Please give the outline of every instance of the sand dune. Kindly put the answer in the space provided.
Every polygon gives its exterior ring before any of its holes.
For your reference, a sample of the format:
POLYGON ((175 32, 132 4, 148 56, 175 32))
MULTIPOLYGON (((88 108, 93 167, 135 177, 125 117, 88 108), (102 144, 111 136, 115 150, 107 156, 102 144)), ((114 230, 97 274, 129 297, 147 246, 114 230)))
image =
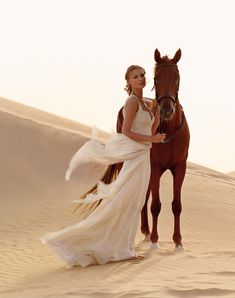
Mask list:
MULTIPOLYGON (((0 180, 1 204, 0 215, 1 221, 0 236, 0 297, 24 298, 61 297, 120 297, 124 298, 135 297, 235 297, 235 180, 233 176, 220 173, 189 162, 182 195, 183 199, 182 230, 185 252, 175 252, 172 240, 173 224, 173 216, 171 211, 172 189, 172 178, 168 172, 163 177, 161 183, 162 210, 159 221, 159 227, 161 249, 157 251, 150 251, 148 242, 143 241, 143 236, 139 233, 136 240, 137 251, 146 258, 139 261, 127 261, 99 266, 93 266, 68 270, 54 257, 49 249, 40 243, 39 238, 45 233, 59 229, 76 221, 77 214, 71 214, 74 206, 71 202, 82 190, 76 189, 76 172, 69 183, 64 180, 64 174, 71 156, 90 136, 92 128, 63 118, 4 99, 0 99, 0 132, 1 138, 0 155, 1 163, 0 180)), ((99 137, 103 139, 108 135, 102 132, 99 137)))
POLYGON ((235 171, 231 172, 229 172, 228 175, 235 177, 235 171))

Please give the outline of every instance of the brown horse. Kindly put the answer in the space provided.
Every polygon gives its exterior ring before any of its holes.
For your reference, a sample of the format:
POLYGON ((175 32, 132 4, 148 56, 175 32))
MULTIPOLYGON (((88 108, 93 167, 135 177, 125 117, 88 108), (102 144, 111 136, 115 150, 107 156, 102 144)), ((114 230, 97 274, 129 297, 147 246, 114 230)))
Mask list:
POLYGON ((173 196, 172 209, 174 216, 174 229, 173 238, 176 248, 182 247, 182 238, 180 230, 180 216, 182 208, 181 199, 181 190, 185 175, 186 169, 186 161, 188 156, 188 152, 190 136, 188 125, 182 108, 179 102, 178 95, 180 77, 177 64, 181 57, 181 49, 177 51, 173 59, 170 59, 166 56, 161 58, 160 52, 156 48, 155 53, 155 60, 156 62, 154 74, 154 85, 156 98, 160 111, 160 124, 157 132, 166 133, 166 138, 164 143, 152 143, 151 156, 151 175, 149 188, 146 197, 146 201, 141 214, 141 230, 145 237, 149 235, 152 243, 151 248, 158 248, 158 229, 157 231, 158 218, 161 208, 161 203, 159 194, 160 178, 163 173, 169 169, 173 176, 173 196), (153 222, 151 234, 149 228, 147 210, 147 204, 150 193, 152 193, 151 214, 152 212, 153 222))
MULTIPOLYGON (((158 132, 167 134, 164 143, 153 143, 150 154, 151 158, 151 174, 149 187, 147 191, 145 204, 141 213, 141 232, 148 238, 150 234, 151 246, 152 249, 159 249, 158 240, 159 237, 157 228, 158 218, 161 208, 161 203, 159 195, 160 178, 165 171, 169 169, 173 176, 173 187, 174 193, 172 205, 172 209, 174 216, 174 231, 173 238, 176 248, 182 247, 182 239, 180 231, 180 216, 182 208, 181 199, 181 190, 186 170, 186 162, 188 154, 190 135, 188 125, 182 107, 179 102, 178 95, 180 77, 177 64, 181 57, 181 49, 177 51, 173 59, 169 59, 167 56, 161 57, 160 53, 156 48, 155 53, 155 59, 156 63, 154 71, 154 85, 156 97, 155 101, 157 102, 153 111, 155 114, 157 107, 160 111, 160 124, 158 128, 158 132), (153 219, 153 224, 151 234, 149 229, 147 205, 150 194, 152 194, 151 212, 153 219)), ((122 166, 122 163, 114 165, 110 165, 107 170, 102 180, 106 183, 109 183, 115 179, 122 166)), ((117 132, 122 133, 123 120, 122 107, 118 113, 117 126, 117 132)), ((97 192, 96 186, 88 192, 97 192)))
MULTIPOLYGON (((173 176, 173 191, 174 193, 172 205, 172 209, 174 216, 174 229, 173 238, 176 248, 182 247, 182 238, 180 230, 180 216, 182 208, 181 199, 181 190, 185 175, 186 169, 186 162, 188 154, 190 135, 188 125, 182 107, 179 102, 178 94, 180 78, 177 63, 181 57, 181 49, 177 51, 173 59, 169 59, 167 56, 161 57, 160 53, 157 48, 154 55, 156 63, 154 71, 154 86, 157 104, 154 110, 155 113, 158 107, 160 110, 160 123, 158 132, 167 134, 164 143, 153 143, 151 150, 151 175, 150 182, 146 197, 146 201, 141 214, 141 232, 148 238, 150 235, 151 245, 152 249, 159 249, 158 240, 159 237, 157 228, 158 218, 161 208, 161 203, 159 193, 160 179, 163 173, 169 169, 173 176), (147 205, 150 194, 152 194, 151 212, 153 219, 152 229, 151 234, 149 227, 147 205)), ((118 113, 117 131, 121 132, 123 120, 122 109, 118 113)), ((121 164, 117 164, 116 168, 120 169, 121 164)))

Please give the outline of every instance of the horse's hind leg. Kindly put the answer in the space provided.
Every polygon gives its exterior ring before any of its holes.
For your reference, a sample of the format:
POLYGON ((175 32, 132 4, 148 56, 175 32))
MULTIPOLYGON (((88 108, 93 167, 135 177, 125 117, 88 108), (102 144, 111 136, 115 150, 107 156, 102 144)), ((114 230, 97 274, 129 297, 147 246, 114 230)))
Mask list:
POLYGON ((147 191, 145 203, 142 209, 141 214, 141 232, 145 235, 146 239, 148 237, 150 233, 148 221, 148 208, 147 210, 148 201, 150 194, 150 186, 149 186, 147 191))
POLYGON ((174 196, 172 204, 172 209, 174 216, 174 229, 173 240, 175 244, 176 248, 182 246, 182 238, 180 228, 180 217, 182 209, 181 198, 181 190, 185 175, 186 169, 186 161, 182 161, 184 162, 179 163, 172 169, 171 170, 173 176, 174 184, 174 196))

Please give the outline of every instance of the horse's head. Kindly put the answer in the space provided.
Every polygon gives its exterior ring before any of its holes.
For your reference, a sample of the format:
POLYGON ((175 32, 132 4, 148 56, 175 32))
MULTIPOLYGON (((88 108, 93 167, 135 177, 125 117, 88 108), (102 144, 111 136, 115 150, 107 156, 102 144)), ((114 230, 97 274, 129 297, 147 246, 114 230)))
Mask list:
POLYGON ((157 48, 154 55, 156 63, 154 71, 154 86, 156 94, 156 98, 159 106, 161 117, 164 120, 170 120, 173 116, 175 111, 176 103, 178 99, 178 93, 180 78, 177 63, 181 57, 181 50, 179 49, 175 54, 174 58, 172 60, 166 56, 161 57, 160 53, 157 48))

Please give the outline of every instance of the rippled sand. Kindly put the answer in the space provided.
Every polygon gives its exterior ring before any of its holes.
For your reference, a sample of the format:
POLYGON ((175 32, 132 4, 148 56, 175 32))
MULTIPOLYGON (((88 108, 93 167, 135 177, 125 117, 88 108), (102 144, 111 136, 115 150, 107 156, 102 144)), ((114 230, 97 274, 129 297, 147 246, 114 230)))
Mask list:
MULTIPOLYGON (((235 176, 220 173, 189 162, 182 193, 183 210, 182 217, 182 232, 185 251, 176 252, 172 241, 173 225, 173 217, 171 209, 172 191, 172 179, 170 173, 166 173, 161 180, 161 191, 162 209, 159 221, 159 228, 161 249, 156 251, 149 250, 149 241, 143 241, 143 236, 139 233, 136 239, 136 249, 144 258, 140 260, 132 260, 98 266, 92 266, 84 268, 76 267, 67 271, 61 262, 54 257, 49 249, 40 243, 39 238, 45 233, 59 229, 77 221, 76 214, 72 214, 75 205, 70 202, 77 197, 80 191, 76 187, 76 172, 69 183, 64 180, 64 174, 70 157, 91 136, 91 128, 81 124, 17 103, 0 98, 0 134, 1 138, 0 155, 1 162, 0 179, 0 217, 1 221, 0 234, 0 297, 12 298, 73 297, 96 297, 100 298, 119 297, 149 297, 153 298, 176 297, 235 297, 235 176)), ((100 138, 104 139, 108 135, 100 132, 100 138)))

